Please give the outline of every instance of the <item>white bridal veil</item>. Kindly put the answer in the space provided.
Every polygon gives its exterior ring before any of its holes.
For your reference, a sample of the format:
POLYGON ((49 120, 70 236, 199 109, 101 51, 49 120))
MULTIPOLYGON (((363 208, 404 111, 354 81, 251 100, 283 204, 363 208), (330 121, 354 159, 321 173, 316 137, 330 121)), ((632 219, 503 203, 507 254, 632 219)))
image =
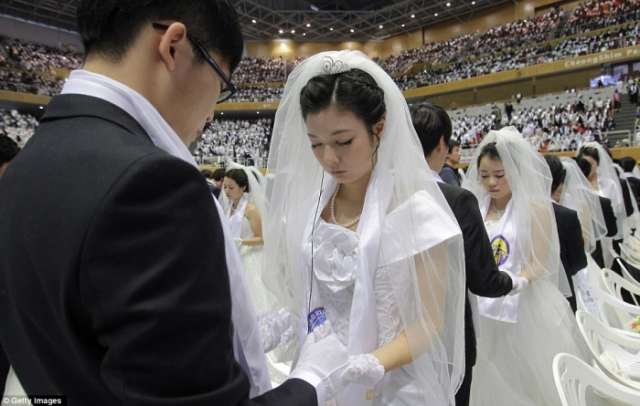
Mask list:
POLYGON ((300 106, 300 91, 313 77, 325 74, 335 74, 358 68, 371 75, 385 94, 386 118, 376 163, 367 191, 363 210, 357 232, 363 252, 364 266, 358 270, 352 305, 348 351, 352 354, 371 352, 377 348, 373 275, 379 267, 388 268, 394 280, 406 282, 398 283, 392 296, 408 340, 414 361, 408 366, 424 401, 419 404, 438 405, 452 404, 464 373, 464 300, 466 295, 462 239, 455 219, 437 185, 432 179, 417 136, 413 127, 408 106, 403 95, 389 75, 360 51, 322 52, 300 63, 289 76, 275 119, 268 164, 267 193, 269 208, 265 221, 265 251, 266 265, 264 281, 280 300, 276 306, 286 306, 300 321, 297 345, 301 343, 307 328, 306 319, 308 310, 310 273, 307 265, 300 262, 303 241, 308 240, 313 230, 310 226, 336 188, 335 179, 323 171, 312 152, 300 106))

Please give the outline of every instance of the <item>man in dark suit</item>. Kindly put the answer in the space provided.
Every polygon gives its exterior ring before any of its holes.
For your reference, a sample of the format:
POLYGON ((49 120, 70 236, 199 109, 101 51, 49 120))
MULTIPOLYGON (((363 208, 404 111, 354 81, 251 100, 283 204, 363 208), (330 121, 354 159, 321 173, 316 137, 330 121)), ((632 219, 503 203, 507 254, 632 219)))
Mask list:
POLYGON ((456 140, 450 139, 448 143, 448 154, 446 155, 446 159, 441 171, 440 170, 439 174, 442 180, 447 184, 460 187, 461 185, 461 177, 458 171, 457 167, 459 163, 460 157, 460 143, 456 140))
MULTIPOLYGON (((0 179, 8 168, 10 163, 16 156, 20 150, 16 142, 7 136, 5 135, 0 135, 0 179)), ((0 351, 0 390, 4 389, 4 382, 6 381, 6 377, 9 370, 9 363, 3 351, 0 351)))
POLYGON ((305 379, 291 379, 276 389, 249 401, 249 379, 234 357, 230 282, 223 230, 211 193, 197 168, 168 145, 155 144, 161 132, 184 149, 196 140, 208 118, 213 117, 213 107, 232 86, 228 80, 242 55, 243 40, 235 10, 224 0, 169 1, 82 0, 78 7, 79 30, 87 54, 83 71, 73 71, 62 95, 52 98, 35 136, 16 158, 0 183, 0 204, 0 247, 0 312, 3 316, 0 342, 27 394, 65 395, 70 406, 144 405, 316 405, 322 398, 318 389, 323 381, 324 361, 336 356, 340 366, 348 358, 322 341, 306 340, 295 374, 305 379), (86 89, 110 90, 95 97, 79 91, 87 83, 86 89), (79 86, 73 93, 67 86, 72 82, 79 86), (129 103, 133 108, 125 111, 120 105, 129 103))
POLYGON ((633 172, 637 164, 635 159, 631 157, 624 157, 619 160, 620 165, 624 171, 623 177, 626 179, 635 198, 640 207, 640 179, 636 178, 633 174, 633 172))
POLYGON ((0 135, 0 179, 4 173, 7 169, 10 163, 16 156, 20 150, 16 142, 7 136, 5 135, 0 135))
MULTIPOLYGON (((477 295, 487 297, 499 297, 524 288, 528 282, 523 278, 512 278, 509 274, 499 271, 494 259, 493 252, 475 196, 467 190, 441 182, 437 182, 462 231, 464 243, 466 280, 468 290, 477 295)), ((448 144, 452 131, 451 121, 445 110, 430 103, 422 103, 412 109, 412 119, 430 169, 434 172, 434 177, 442 169, 448 149, 448 144)), ((464 380, 456 396, 456 406, 468 406, 472 377, 472 370, 476 360, 476 341, 469 299, 467 295, 465 306, 465 344, 466 368, 464 380)))
POLYGON ((576 211, 567 208, 559 204, 563 189, 566 172, 559 158, 551 155, 546 155, 545 159, 550 169, 552 176, 552 183, 551 196, 553 200, 553 207, 557 225, 559 240, 561 261, 567 277, 571 291, 571 296, 567 298, 573 311, 577 310, 573 280, 573 276, 583 269, 587 267, 587 261, 581 225, 576 211))

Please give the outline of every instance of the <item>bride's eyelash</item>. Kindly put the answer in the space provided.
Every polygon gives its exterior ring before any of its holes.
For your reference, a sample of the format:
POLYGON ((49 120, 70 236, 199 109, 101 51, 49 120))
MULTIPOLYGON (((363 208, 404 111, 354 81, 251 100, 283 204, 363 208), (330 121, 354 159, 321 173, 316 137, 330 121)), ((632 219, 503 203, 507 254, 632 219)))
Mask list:
POLYGON ((344 142, 337 142, 336 141, 337 145, 343 146, 352 144, 353 138, 349 140, 344 142))

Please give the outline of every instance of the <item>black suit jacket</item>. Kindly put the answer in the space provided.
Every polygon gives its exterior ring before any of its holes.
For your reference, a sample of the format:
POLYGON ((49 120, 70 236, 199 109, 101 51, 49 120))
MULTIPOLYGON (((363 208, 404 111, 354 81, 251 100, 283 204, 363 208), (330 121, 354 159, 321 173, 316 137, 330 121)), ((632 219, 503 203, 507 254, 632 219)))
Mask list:
POLYGON ((626 179, 630 187, 632 193, 634 197, 638 203, 639 208, 640 206, 640 179, 634 177, 630 177, 626 179))
POLYGON ((622 190, 623 198, 625 209, 626 215, 629 216, 633 214, 633 208, 631 198, 631 194, 628 183, 625 179, 619 178, 619 182, 622 190))
MULTIPOLYGON (((466 281, 468 290, 477 295, 487 297, 498 297, 503 296, 511 291, 513 287, 511 277, 504 272, 499 271, 493 257, 491 246, 479 208, 477 200, 471 192, 461 188, 442 183, 438 184, 461 229, 464 243, 466 281)), ((465 329, 466 361, 468 366, 474 366, 476 359, 476 342, 472 319, 471 309, 468 296, 465 305, 465 329)))
POLYGON ((579 271, 587 266, 587 261, 582 233, 581 225, 576 211, 572 210, 560 205, 553 203, 553 207, 557 225, 560 248, 560 255, 562 264, 566 273, 571 290, 572 296, 568 299, 573 311, 576 312, 576 306, 575 295, 572 277, 579 271))
POLYGON ((262 404, 285 405, 316 405, 315 391, 308 383, 295 379, 254 401, 248 401, 250 383, 233 358, 230 291, 221 225, 207 184, 197 169, 155 147, 139 124, 123 110, 99 99, 77 95, 54 96, 34 137, 13 163, 0 184, 0 194, 11 199, 0 199, 0 246, 4 247, 0 267, 0 312, 3 316, 0 341, 27 393, 67 395, 69 405, 241 405, 262 404))

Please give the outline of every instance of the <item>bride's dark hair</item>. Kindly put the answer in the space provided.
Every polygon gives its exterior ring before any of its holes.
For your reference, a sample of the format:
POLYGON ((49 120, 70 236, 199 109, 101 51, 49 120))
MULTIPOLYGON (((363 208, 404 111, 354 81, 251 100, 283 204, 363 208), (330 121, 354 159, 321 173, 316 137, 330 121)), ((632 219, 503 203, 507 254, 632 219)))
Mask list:
POLYGON ((479 167, 481 161, 483 157, 487 156, 492 159, 497 160, 501 160, 501 158, 497 149, 496 144, 495 142, 490 142, 484 146, 477 158, 477 166, 479 167))
POLYGON ((240 169, 233 169, 225 171, 225 177, 229 178, 235 181, 237 185, 241 188, 245 187, 245 192, 248 193, 250 192, 249 181, 247 176, 244 170, 240 169))
POLYGON ((335 74, 326 74, 314 77, 303 88, 300 95, 300 101, 303 118, 306 120, 308 114, 316 113, 334 104, 339 108, 353 113, 366 124, 367 129, 371 134, 373 126, 384 117, 386 110, 383 91, 370 74, 360 69, 355 68, 344 72, 335 74))

